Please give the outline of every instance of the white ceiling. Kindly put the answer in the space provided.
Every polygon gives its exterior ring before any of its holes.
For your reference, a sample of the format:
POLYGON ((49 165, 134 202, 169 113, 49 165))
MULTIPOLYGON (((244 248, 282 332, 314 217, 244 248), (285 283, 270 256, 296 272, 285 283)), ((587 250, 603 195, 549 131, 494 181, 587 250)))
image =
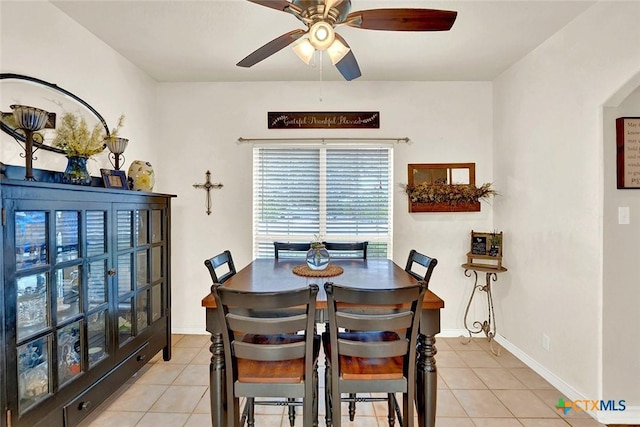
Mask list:
MULTIPOLYGON (((158 1, 140 0, 52 1, 54 5, 159 82, 270 81, 292 81, 343 80, 328 58, 317 55, 311 66, 301 62, 289 46, 250 68, 236 67, 236 63, 254 50, 284 33, 305 26, 292 15, 243 0, 158 1)), ((572 0, 567 1, 513 0, 494 1, 352 0, 351 11, 368 9, 410 7, 455 10, 459 16, 449 32, 393 32, 367 30, 340 26, 336 29, 349 43, 362 71, 361 81, 490 81, 534 49, 595 2, 572 0)))

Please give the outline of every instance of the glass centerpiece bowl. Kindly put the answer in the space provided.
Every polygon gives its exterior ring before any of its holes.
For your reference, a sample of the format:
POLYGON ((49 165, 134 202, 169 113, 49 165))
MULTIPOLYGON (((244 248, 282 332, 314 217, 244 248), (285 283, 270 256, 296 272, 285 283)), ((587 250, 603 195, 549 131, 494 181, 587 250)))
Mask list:
POLYGON ((327 268, 329 264, 330 260, 330 255, 325 246, 321 241, 316 240, 316 241, 311 242, 311 247, 306 255, 306 262, 308 266, 311 270, 323 270, 327 268))

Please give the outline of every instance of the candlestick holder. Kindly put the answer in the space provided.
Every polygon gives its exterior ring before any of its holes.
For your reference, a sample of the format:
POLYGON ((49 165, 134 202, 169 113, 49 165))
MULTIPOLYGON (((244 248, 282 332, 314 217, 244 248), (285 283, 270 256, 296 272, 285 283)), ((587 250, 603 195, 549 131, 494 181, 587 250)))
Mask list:
POLYGON ((122 163, 124 163, 125 159, 124 155, 122 154, 125 150, 128 144, 128 139, 117 137, 109 137, 105 139, 106 145, 110 152, 108 157, 115 170, 120 170, 120 159, 122 159, 122 163))
POLYGON ((34 181, 32 162, 35 159, 33 155, 36 150, 33 149, 33 137, 34 133, 44 128, 49 117, 49 112, 38 108, 22 105, 10 105, 16 122, 16 128, 22 130, 25 134, 25 144, 23 148, 25 152, 20 154, 26 160, 25 169, 25 180, 29 180, 34 181))

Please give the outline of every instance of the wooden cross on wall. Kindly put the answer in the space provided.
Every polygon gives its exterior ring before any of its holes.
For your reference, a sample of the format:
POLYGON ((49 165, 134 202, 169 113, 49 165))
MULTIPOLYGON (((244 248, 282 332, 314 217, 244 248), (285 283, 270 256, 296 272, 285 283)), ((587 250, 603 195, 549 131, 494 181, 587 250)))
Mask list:
POLYGON ((206 212, 209 216, 211 213, 211 200, 210 189, 219 189, 223 187, 223 183, 211 183, 210 178, 211 174, 208 169, 206 172, 206 180, 204 184, 193 184, 193 187, 197 189, 204 189, 207 191, 206 206, 207 209, 206 212))

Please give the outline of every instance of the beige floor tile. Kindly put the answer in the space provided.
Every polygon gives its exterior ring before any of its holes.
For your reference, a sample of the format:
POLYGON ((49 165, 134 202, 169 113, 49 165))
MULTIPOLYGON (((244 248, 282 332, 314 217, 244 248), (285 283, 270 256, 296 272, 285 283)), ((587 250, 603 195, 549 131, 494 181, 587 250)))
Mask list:
POLYGON ((260 415, 256 415, 255 425, 258 427, 288 427, 289 423, 288 419, 284 421, 282 415, 260 415))
POLYGON ((168 385, 172 383, 188 365, 184 364, 154 364, 146 371, 138 376, 138 378, 134 381, 138 384, 164 384, 168 385))
POLYGON ((473 368, 473 372, 482 380, 489 389, 505 389, 509 390, 526 389, 528 388, 505 368, 473 368))
POLYGON ((204 334, 202 335, 186 335, 179 341, 172 346, 175 348, 190 347, 194 347, 200 349, 205 345, 210 344, 211 334, 204 334))
POLYGON ((485 389, 487 388, 483 382, 475 374, 471 368, 442 368, 438 371, 450 390, 459 389, 485 389))
POLYGON ((493 350, 500 355, 504 354, 509 352, 505 349, 494 340, 489 341, 488 339, 484 338, 474 338, 474 341, 483 349, 488 352, 493 354, 493 350))
POLYGON ((509 368, 509 371, 515 376, 524 384, 530 389, 554 389, 551 385, 533 370, 527 367, 523 368, 509 368))
POLYGON ((132 384, 129 388, 112 403, 110 404, 108 409, 118 411, 145 411, 149 410, 159 397, 167 390, 168 386, 164 385, 132 384))
POLYGON ((147 412, 142 418, 136 426, 137 427, 182 427, 186 422, 190 415, 186 413, 155 413, 147 412))
POLYGON ((211 418, 210 414, 205 414, 195 413, 191 414, 184 425, 184 427, 211 427, 212 421, 211 423, 211 418))
MULTIPOLYGON (((254 410, 256 415, 260 414, 265 415, 278 415, 282 416, 288 409, 283 406, 279 406, 267 405, 255 404, 254 410)), ((275 399, 256 398, 256 402, 267 400, 279 400, 274 398, 275 399)), ((244 406, 244 400, 241 403, 241 411, 244 406)))
POLYGON ((502 351, 500 356, 494 356, 496 361, 503 367, 508 368, 522 368, 527 367, 522 361, 507 351, 502 351))
POLYGON ((440 374, 438 372, 437 377, 437 388, 438 390, 443 389, 448 389, 448 385, 446 383, 442 378, 440 374))
POLYGON ((436 417, 436 427, 473 427, 474 425, 470 418, 454 418, 436 417))
POLYGON ((487 418, 500 417, 509 418, 513 417, 512 413, 507 409, 491 391, 487 390, 452 390, 452 392, 467 414, 473 418, 487 418))
POLYGON ((438 368, 445 367, 468 367, 463 360, 458 354, 457 352, 450 350, 446 351, 438 351, 436 358, 436 365, 438 368))
POLYGON ((172 347, 177 345, 176 344, 186 335, 182 334, 172 334, 171 337, 171 343, 172 347))
POLYGON ((185 364, 189 364, 193 360, 200 350, 199 348, 191 347, 172 347, 172 356, 170 361, 162 362, 160 363, 185 364))
MULTIPOLYGON (((356 416, 353 422, 349 421, 348 415, 343 414, 342 419, 342 427, 365 427, 388 426, 386 418, 378 418, 371 416, 356 416), (384 421, 384 424, 381 424, 380 421, 384 421)), ((289 427, 288 420, 286 420, 287 424, 285 426, 283 423, 282 427, 289 427)), ((323 423, 319 423, 320 427, 323 423)))
POLYGON ((175 379, 173 383, 175 385, 198 385, 209 386, 209 365, 189 364, 185 368, 175 379))
POLYGON ((465 363, 467 366, 472 367, 496 368, 502 366, 494 359, 497 359, 486 351, 459 351, 458 353, 460 357, 465 363))
POLYGON ((208 389, 206 386, 183 386, 173 385, 168 387, 166 391, 162 394, 150 409, 149 412, 180 413, 191 413, 195 408, 208 389))
POLYGON ((493 390, 493 392, 502 402, 516 417, 529 418, 559 418, 558 414, 540 399, 530 390, 493 390))
POLYGON ((540 399, 551 407, 560 417, 565 418, 586 418, 591 419, 591 417, 588 413, 584 411, 580 411, 570 410, 565 415, 564 411, 560 411, 555 408, 558 403, 559 397, 566 401, 570 400, 565 396, 558 391, 554 389, 547 389, 545 390, 532 390, 540 399))
POLYGON ((598 422, 595 419, 591 418, 566 418, 565 421, 570 425, 573 427, 605 427, 605 425, 598 422))
POLYGON ((452 349, 444 338, 440 338, 436 337, 436 341, 435 345, 439 354, 440 351, 452 351, 452 349))
POLYGON ((473 418, 472 421, 476 427, 522 427, 522 424, 515 418, 473 418))
POLYGON ((197 364, 210 365, 212 355, 209 349, 209 346, 205 346, 205 348, 200 349, 200 350, 193 359, 192 358, 191 364, 197 364))
POLYGON ((202 397, 196 406, 193 412, 195 413, 202 414, 210 414, 211 412, 210 395, 208 389, 207 390, 202 397))
POLYGON ((521 418, 520 421, 525 427, 568 427, 568 424, 564 420, 560 419, 556 419, 532 418, 534 419, 521 418))
POLYGON ((437 399, 437 408, 436 413, 438 417, 466 417, 467 415, 463 408, 450 390, 438 390, 437 399))
POLYGON ((467 338, 457 337, 453 337, 449 338, 442 338, 449 346, 452 350, 457 351, 483 351, 482 347, 479 346, 475 339, 473 339, 469 342, 465 344, 467 338))
POLYGON ((145 412, 136 412, 114 411, 103 411, 96 417, 81 424, 81 426, 94 427, 134 427, 145 414, 145 412))

